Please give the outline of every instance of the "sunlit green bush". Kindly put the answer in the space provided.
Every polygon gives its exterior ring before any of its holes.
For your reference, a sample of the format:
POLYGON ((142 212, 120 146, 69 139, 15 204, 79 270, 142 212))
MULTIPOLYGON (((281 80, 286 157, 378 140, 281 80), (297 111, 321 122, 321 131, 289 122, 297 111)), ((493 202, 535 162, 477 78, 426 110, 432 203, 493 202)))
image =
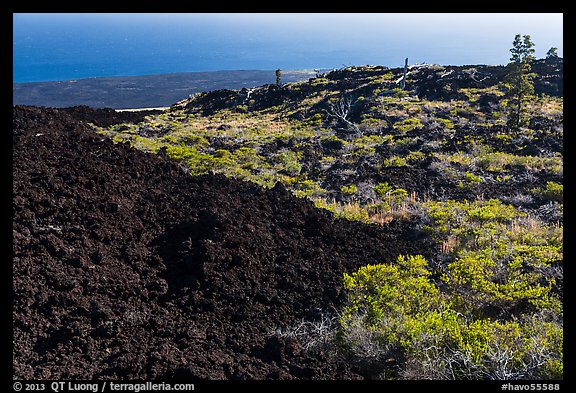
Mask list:
POLYGON ((563 203, 563 186, 564 185, 549 181, 544 189, 540 187, 533 188, 531 191, 535 194, 543 197, 550 201, 553 201, 563 203))
POLYGON ((346 195, 353 195, 357 193, 358 191, 358 189, 356 185, 354 184, 352 184, 347 186, 345 185, 341 187, 341 192, 346 195))
POLYGON ((452 299, 459 294, 455 288, 441 290, 433 279, 426 260, 421 256, 401 256, 395 262, 365 266, 351 274, 344 274, 344 287, 348 295, 348 303, 342 314, 339 338, 343 350, 351 356, 351 360, 364 364, 368 361, 378 374, 372 377, 410 379, 538 379, 562 378, 563 368, 563 333, 561 316, 544 312, 520 314, 517 319, 500 320, 476 314, 452 299), (394 367, 387 365, 392 358, 394 367))
POLYGON ((402 121, 397 122, 392 125, 392 128, 401 132, 401 133, 405 133, 414 129, 418 128, 422 128, 423 126, 422 122, 417 118, 409 118, 402 121))

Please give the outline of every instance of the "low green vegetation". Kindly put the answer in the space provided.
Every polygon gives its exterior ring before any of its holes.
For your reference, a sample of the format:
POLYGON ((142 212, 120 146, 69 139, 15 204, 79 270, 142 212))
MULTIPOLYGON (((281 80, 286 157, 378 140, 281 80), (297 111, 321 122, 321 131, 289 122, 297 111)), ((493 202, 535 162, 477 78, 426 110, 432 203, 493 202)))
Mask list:
MULTIPOLYGON (((319 206, 340 206, 329 211, 343 211, 346 204, 355 203, 374 223, 382 223, 382 217, 407 218, 408 214, 394 214, 396 206, 375 186, 387 183, 393 188, 427 197, 424 192, 404 183, 405 179, 394 177, 384 180, 376 176, 379 172, 427 165, 450 184, 442 190, 466 189, 473 195, 503 185, 514 184, 520 187, 518 193, 560 202, 561 192, 549 188, 544 184, 528 187, 517 181, 523 177, 553 176, 548 180, 561 186, 563 167, 561 146, 537 155, 522 152, 533 141, 552 138, 561 141, 562 98, 540 96, 531 101, 525 112, 555 121, 557 125, 543 132, 527 127, 509 133, 506 128, 505 87, 502 83, 480 88, 461 88, 448 100, 429 100, 415 95, 409 90, 400 90, 394 85, 398 71, 375 67, 352 67, 343 71, 351 75, 362 71, 363 77, 357 79, 358 92, 348 88, 343 101, 338 79, 330 73, 306 82, 282 84, 282 91, 286 96, 297 95, 299 100, 288 99, 268 106, 256 92, 251 108, 237 109, 244 105, 241 97, 207 114, 203 114, 202 94, 195 96, 186 107, 176 107, 139 124, 121 124, 102 131, 118 142, 128 142, 138 148, 152 152, 165 151, 168 156, 182 161, 192 175, 219 173, 270 187, 280 181, 297 196, 309 198, 319 206), (348 104, 341 115, 347 121, 339 121, 329 114, 335 101, 348 104), (486 99, 492 106, 488 112, 481 105, 486 99)), ((439 76, 449 73, 442 66, 430 67, 439 76)), ((449 194, 432 196, 436 198, 452 198, 449 194)), ((462 72, 474 74, 474 68, 462 72)))
POLYGON ((415 379, 531 379, 562 378, 563 364, 563 326, 562 291, 563 231, 559 224, 547 224, 495 199, 486 201, 464 202, 449 201, 441 202, 428 201, 422 204, 429 224, 425 228, 438 243, 437 261, 433 266, 420 255, 399 256, 397 260, 363 267, 351 274, 344 274, 344 286, 348 294, 348 303, 341 318, 340 344, 355 362, 378 362, 385 365, 382 359, 402 359, 401 364, 380 368, 380 377, 415 379))
MULTIPOLYGON (((368 265, 349 275, 344 274, 344 286, 348 293, 348 303, 341 318, 339 340, 354 361, 386 365, 388 360, 389 367, 380 367, 380 378, 405 379, 547 379, 562 378, 563 368, 563 332, 561 316, 544 306, 539 307, 532 312, 521 313, 517 318, 499 319, 495 316, 479 314, 462 301, 462 290, 449 284, 449 289, 443 291, 434 281, 426 260, 421 256, 401 256, 393 263, 368 265)), ((509 301, 520 301, 525 295, 536 301, 545 298, 543 294, 526 289, 522 294, 516 292, 508 294, 509 301)), ((453 275, 467 282, 467 273, 455 271, 453 275)))
POLYGON ((396 83, 403 70, 368 66, 343 68, 306 81, 254 89, 248 100, 238 92, 214 93, 209 101, 203 93, 139 124, 122 124, 99 130, 117 142, 129 142, 133 147, 156 153, 161 152, 178 161, 192 175, 218 173, 270 188, 279 182, 298 198, 306 198, 335 219, 357 220, 372 225, 386 225, 395 220, 406 220, 437 246, 428 257, 402 254, 393 260, 375 261, 343 277, 343 285, 349 301, 341 314, 335 348, 364 369, 374 370, 374 378, 413 379, 555 379, 563 376, 563 222, 563 98, 532 94, 513 97, 503 78, 472 84, 477 87, 458 87, 455 83, 431 83, 457 76, 454 80, 485 77, 491 70, 478 67, 421 66, 410 70, 404 91, 396 83), (521 113, 509 108, 521 102, 521 113))

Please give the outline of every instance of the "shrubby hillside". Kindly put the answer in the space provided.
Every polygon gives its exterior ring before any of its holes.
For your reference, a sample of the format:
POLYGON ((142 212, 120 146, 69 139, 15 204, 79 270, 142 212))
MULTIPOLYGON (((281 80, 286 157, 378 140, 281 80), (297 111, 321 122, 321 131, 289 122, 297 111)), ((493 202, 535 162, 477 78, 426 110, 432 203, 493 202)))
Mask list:
POLYGON ((403 70, 374 66, 346 67, 299 82, 197 94, 160 113, 120 114, 85 107, 56 110, 16 106, 14 123, 15 343, 15 373, 22 378, 80 378, 89 369, 88 377, 134 378, 307 379, 555 379, 563 376, 563 64, 561 58, 534 61, 534 94, 525 106, 526 123, 514 127, 510 121, 513 105, 504 67, 419 65, 410 67, 403 90, 400 85, 403 70))

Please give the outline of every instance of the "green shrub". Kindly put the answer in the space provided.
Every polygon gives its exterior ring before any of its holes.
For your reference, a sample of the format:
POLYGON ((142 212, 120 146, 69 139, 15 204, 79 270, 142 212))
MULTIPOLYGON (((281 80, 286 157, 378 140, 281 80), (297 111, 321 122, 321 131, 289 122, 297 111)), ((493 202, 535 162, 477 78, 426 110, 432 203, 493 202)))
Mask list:
POLYGON ((408 166, 408 164, 405 158, 404 157, 396 156, 392 156, 394 157, 384 159, 382 163, 383 167, 399 167, 408 166))
POLYGON ((335 217, 344 219, 352 221, 359 221, 370 224, 372 221, 366 209, 361 206, 356 202, 350 203, 341 204, 334 201, 330 203, 323 198, 315 198, 314 201, 315 206, 318 208, 327 210, 333 213, 335 217))
POLYGON ((327 78, 321 77, 317 78, 311 79, 309 81, 311 86, 315 87, 317 86, 329 84, 330 82, 327 78))
POLYGON ((414 129, 423 127, 423 125, 420 119, 414 118, 409 118, 402 121, 397 122, 392 125, 392 128, 401 132, 401 133, 405 133, 414 129))
POLYGON ((465 174, 465 179, 467 183, 475 185, 479 184, 483 182, 483 179, 479 176, 467 171, 465 174))
POLYGON ((423 152, 419 151, 411 151, 405 158, 406 162, 412 165, 420 161, 425 160, 426 156, 423 152))
MULTIPOLYGON (((347 319, 354 314, 363 315, 363 322, 372 327, 376 327, 384 316, 394 314, 417 313, 426 311, 439 306, 439 291, 428 279, 429 273, 426 269, 427 264, 423 256, 398 256, 397 265, 385 264, 367 265, 351 275, 344 273, 344 287, 349 293, 349 305, 344 309, 343 326, 346 326, 347 319), (403 285, 397 285, 401 281, 403 285)), ((396 335, 393 328, 385 334, 390 338, 396 335)))
POLYGON ((242 147, 236 151, 234 155, 237 162, 241 168, 248 169, 254 169, 259 164, 262 159, 258 155, 254 149, 247 147, 242 147))
POLYGON ((387 203, 392 204, 400 204, 408 199, 408 192, 402 188, 394 189, 387 182, 383 182, 385 183, 380 183, 373 188, 376 193, 381 199, 386 200, 387 203))
POLYGON ((452 299, 459 293, 457 288, 450 287, 441 291, 433 280, 424 256, 401 256, 392 264, 367 265, 350 274, 344 274, 343 284, 348 296, 348 302, 342 314, 339 336, 341 346, 351 357, 352 361, 371 362, 371 366, 378 374, 373 377, 412 379, 515 379, 562 378, 563 366, 563 349, 562 319, 550 314, 537 313, 521 315, 518 319, 500 320, 479 316, 452 299), (388 367, 385 359, 395 359, 398 366, 388 367))
POLYGON ((380 183, 373 188, 377 195, 381 198, 385 198, 387 195, 392 189, 392 187, 387 183, 389 182, 383 182, 385 183, 380 183))
POLYGON ((166 148, 166 155, 169 157, 174 159, 185 160, 194 156, 198 152, 195 148, 182 145, 167 145, 166 148))
POLYGON ((316 113, 305 122, 306 126, 309 127, 318 127, 322 126, 323 122, 322 114, 316 113))
POLYGON ((409 94, 409 92, 403 89, 399 88, 395 88, 388 90, 383 94, 390 97, 399 98, 404 98, 408 96, 409 94))
MULTIPOLYGON (((562 284, 557 281, 563 274, 551 266, 562 262, 562 226, 545 224, 497 200, 471 202, 465 201, 425 202, 422 206, 434 223, 429 228, 432 236, 440 242, 452 239, 449 257, 444 256, 444 264, 436 264, 432 271, 422 256, 401 256, 393 263, 365 266, 353 273, 344 275, 344 286, 349 299, 341 318, 340 343, 352 361, 360 362, 378 372, 372 377, 412 379, 555 379, 563 376, 563 337, 562 284), (389 367, 384 359, 396 359, 397 366, 389 367)), ((388 196, 392 192, 384 184, 379 188, 388 196)))
POLYGON ((448 119, 440 118, 438 118, 434 119, 442 123, 445 127, 447 129, 451 130, 455 128, 453 122, 448 119))
POLYGON ((302 166, 299 161, 299 157, 297 153, 287 150, 286 151, 282 151, 278 153, 274 156, 274 161, 279 164, 282 170, 291 176, 295 176, 299 175, 302 169, 302 166))
POLYGON ((544 224, 516 210, 513 206, 504 204, 497 200, 493 199, 486 201, 464 202, 449 201, 443 202, 427 202, 423 206, 433 221, 433 225, 426 227, 439 243, 447 242, 450 238, 458 240, 456 248, 452 250, 453 259, 449 261, 443 270, 445 283, 461 295, 454 298, 464 306, 473 308, 478 313, 493 313, 497 310, 504 315, 509 315, 514 312, 532 310, 552 310, 557 313, 561 308, 561 301, 555 293, 558 288, 557 275, 553 274, 552 264, 563 261, 561 227, 544 224))
POLYGON ((341 188, 341 192, 347 195, 352 195, 356 194, 358 190, 356 185, 354 184, 352 184, 348 186, 342 186, 341 188))
POLYGON ((193 146, 197 148, 205 148, 211 145, 210 144, 205 138, 204 138, 200 136, 189 134, 190 135, 186 135, 179 138, 178 142, 190 147, 193 146))
POLYGON ((342 149, 347 142, 335 136, 330 136, 326 137, 322 137, 320 140, 321 145, 324 149, 329 150, 338 151, 342 149))
POLYGON ((564 185, 549 181, 546 185, 546 188, 542 191, 542 195, 549 200, 558 202, 563 203, 563 186, 564 185))
POLYGON ((315 196, 319 196, 325 194, 326 190, 320 187, 314 180, 308 179, 303 179, 293 183, 292 187, 292 193, 298 197, 303 198, 311 198, 315 196))
POLYGON ((398 188, 398 189, 393 190, 390 194, 392 201, 396 203, 401 203, 405 201, 408 197, 408 192, 402 188, 398 188))

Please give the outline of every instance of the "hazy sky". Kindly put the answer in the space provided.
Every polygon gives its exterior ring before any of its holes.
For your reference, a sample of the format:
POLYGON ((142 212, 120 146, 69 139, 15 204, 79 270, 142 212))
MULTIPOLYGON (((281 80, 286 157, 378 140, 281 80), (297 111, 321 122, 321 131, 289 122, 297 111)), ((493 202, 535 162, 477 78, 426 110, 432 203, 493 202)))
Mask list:
POLYGON ((388 66, 401 66, 405 57, 409 57, 410 63, 465 64, 505 64, 509 62, 510 50, 515 34, 530 34, 535 45, 536 57, 544 57, 550 47, 557 47, 559 56, 563 56, 563 13, 292 13, 220 13, 166 14, 14 14, 14 57, 15 77, 18 69, 59 63, 61 69, 79 67, 86 69, 86 65, 103 61, 91 55, 106 53, 114 46, 127 49, 114 52, 115 57, 132 56, 135 65, 166 59, 165 69, 198 71, 212 70, 221 64, 221 69, 276 69, 339 67, 343 65, 378 64, 388 66), (68 65, 71 59, 85 59, 86 64, 68 65), (48 55, 42 50, 47 47, 51 48, 48 55))

